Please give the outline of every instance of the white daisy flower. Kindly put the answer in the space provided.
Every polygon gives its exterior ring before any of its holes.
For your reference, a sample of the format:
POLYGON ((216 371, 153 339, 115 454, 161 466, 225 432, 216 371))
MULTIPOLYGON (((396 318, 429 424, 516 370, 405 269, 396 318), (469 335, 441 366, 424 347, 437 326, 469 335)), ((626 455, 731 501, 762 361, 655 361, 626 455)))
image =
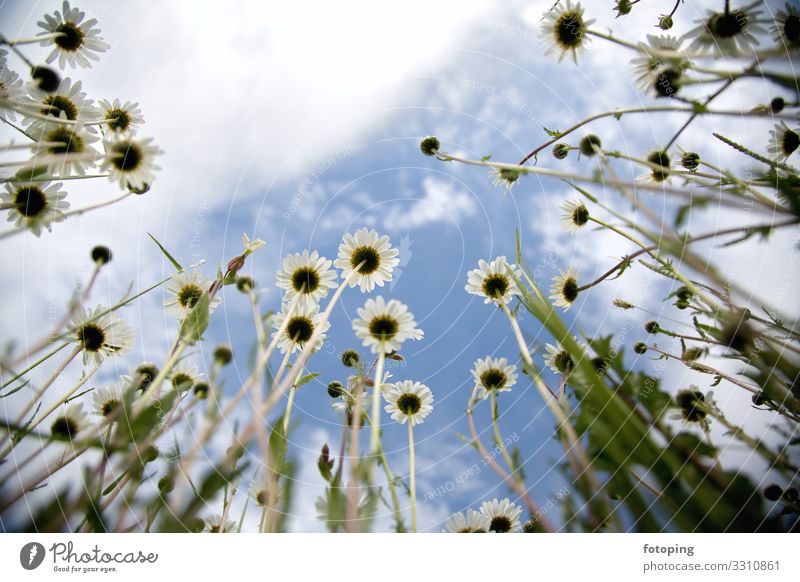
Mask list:
POLYGON ((54 439, 59 440, 73 440, 83 430, 88 426, 86 415, 81 404, 77 403, 69 406, 57 414, 51 425, 51 434, 54 439))
POLYGON ((468 509, 465 516, 464 512, 456 513, 447 520, 444 531, 448 533, 488 533, 491 521, 481 513, 472 509, 468 509))
POLYGON ((204 519, 205 524, 203 532, 208 533, 238 533, 238 528, 235 523, 229 520, 223 520, 222 516, 214 515, 204 519))
POLYGON ((468 282, 465 288, 468 293, 485 297, 484 303, 489 303, 493 301, 499 304, 507 304, 521 293, 511 273, 520 276, 519 269, 514 265, 509 264, 505 256, 501 256, 488 263, 483 260, 479 261, 478 269, 471 270, 468 274, 468 282))
POLYGON ((788 127, 785 122, 781 121, 775 125, 773 129, 769 132, 771 136, 767 146, 767 151, 779 160, 786 160, 800 145, 800 135, 797 130, 793 130, 788 127))
POLYGON ((155 158, 163 152, 156 146, 151 144, 153 138, 140 139, 123 138, 115 140, 108 140, 104 141, 105 155, 101 167, 103 171, 109 171, 109 179, 113 182, 117 182, 122 189, 144 190, 153 182, 154 172, 160 168, 155 162, 155 158))
MULTIPOLYGON (((314 350, 319 350, 325 342, 325 333, 330 327, 330 321, 322 321, 322 315, 319 310, 319 305, 315 303, 306 303, 295 307, 293 314, 289 317, 284 330, 279 339, 277 344, 283 353, 289 350, 294 351, 303 349, 314 333, 319 328, 320 334, 315 343, 314 350)), ((287 319, 291 306, 290 302, 283 302, 280 312, 273 317, 274 337, 287 319)))
MULTIPOLYGON (((29 85, 29 97, 22 103, 23 115, 23 124, 40 130, 43 126, 53 126, 54 124, 38 117, 26 116, 24 111, 29 111, 40 116, 51 117, 63 120, 85 122, 97 118, 97 111, 92 100, 87 98, 86 94, 82 89, 82 81, 73 82, 70 78, 65 78, 60 81, 58 88, 52 92, 45 92, 33 85, 29 85)), ((83 126, 86 131, 94 133, 95 129, 90 126, 83 126)))
POLYGON ((307 249, 300 253, 289 254, 283 259, 282 268, 276 275, 276 285, 280 288, 286 290, 285 301, 291 303, 297 295, 301 295, 300 303, 317 303, 327 295, 329 290, 337 287, 335 270, 331 269, 332 261, 320 256, 316 250, 310 253, 307 249))
POLYGON ((520 171, 504 168, 492 167, 489 171, 489 176, 492 180, 493 186, 497 187, 499 186, 503 186, 505 192, 509 192, 518 180, 521 174, 520 171))
POLYGON ((353 328, 356 336, 363 340, 363 345, 370 348, 373 353, 380 353, 382 348, 386 354, 400 350, 402 343, 409 339, 417 340, 423 338, 423 332, 416 328, 416 321, 406 305, 394 299, 386 302, 382 296, 368 299, 363 307, 357 310, 358 318, 353 321, 353 328))
POLYGON ((399 263, 399 250, 391 246, 388 235, 381 236, 373 229, 361 228, 354 234, 345 234, 338 252, 338 257, 334 263, 336 267, 342 269, 342 277, 346 279, 357 269, 357 274, 350 279, 349 287, 359 286, 362 292, 371 292, 376 285, 382 287, 384 283, 391 280, 393 270, 399 263))
POLYGON ((492 391, 501 392, 510 391, 512 386, 516 384, 517 378, 516 369, 516 365, 509 365, 507 358, 493 358, 488 355, 485 359, 477 359, 471 372, 475 381, 475 388, 478 392, 481 398, 487 397, 492 391))
POLYGON ((124 400, 125 389, 129 384, 123 380, 122 381, 113 383, 109 387, 100 389, 93 392, 92 397, 93 410, 96 415, 103 417, 107 417, 113 414, 123 406, 124 400))
POLYGON ((647 44, 643 43, 639 44, 640 55, 632 60, 635 83, 638 89, 655 97, 671 97, 678 91, 683 72, 689 64, 687 59, 677 52, 681 47, 681 40, 672 36, 647 35, 647 44), (676 55, 672 58, 659 53, 664 51, 675 51, 676 55))
POLYGON ((583 9, 579 3, 572 4, 571 0, 565 2, 559 2, 545 14, 542 22, 541 39, 547 47, 545 57, 559 52, 559 63, 569 52, 576 65, 578 52, 586 51, 586 44, 590 39, 586 33, 595 20, 585 20, 583 9))
MULTIPOLYGON (((547 343, 545 347, 546 352, 543 357, 546 365, 557 375, 567 375, 573 371, 576 363, 574 358, 569 353, 558 341, 555 345, 547 343)), ((576 342, 580 343, 579 338, 575 338, 576 342)))
POLYGON ((577 274, 573 269, 569 268, 566 272, 562 271, 553 280, 550 299, 553 301, 555 306, 562 307, 567 311, 577 298, 579 293, 579 288, 577 274))
POLYGON ((40 126, 30 126, 29 132, 35 140, 31 145, 32 154, 31 165, 36 166, 47 165, 51 173, 66 176, 73 174, 84 176, 88 168, 93 166, 99 155, 92 145, 99 140, 97 136, 87 131, 82 124, 69 125, 58 123, 46 123, 40 126))
POLYGON ((95 309, 89 310, 82 308, 73 319, 72 328, 72 333, 74 340, 81 345, 84 365, 92 362, 96 365, 100 365, 104 359, 121 354, 129 350, 134 345, 134 337, 133 332, 129 325, 111 312, 100 315, 107 309, 99 304, 95 309))
POLYGON ((56 11, 51 15, 45 15, 44 20, 37 23, 44 31, 40 35, 48 35, 41 42, 42 46, 55 45, 46 62, 51 63, 58 58, 59 67, 63 69, 67 63, 72 67, 78 66, 86 68, 90 66, 89 60, 99 61, 98 53, 106 51, 110 46, 100 38, 100 30, 96 27, 97 19, 84 20, 86 14, 77 8, 71 8, 69 2, 64 1, 61 11, 56 11), (50 37, 53 33, 59 36, 50 37))
POLYGON ((574 234, 582 227, 588 223, 590 216, 588 208, 581 202, 569 201, 564 201, 561 206, 562 213, 560 219, 561 226, 567 230, 570 234, 574 234))
POLYGON ((785 46, 790 49, 797 49, 800 45, 800 10, 796 7, 791 5, 787 2, 782 10, 777 11, 775 23, 771 28, 772 37, 777 45, 785 46))
POLYGON ((188 359, 182 359, 171 370, 169 376, 170 385, 179 393, 185 392, 191 389, 203 376, 197 365, 188 359))
POLYGON ((0 65, 0 119, 14 122, 16 118, 16 114, 15 110, 20 107, 24 100, 25 95, 22 81, 15 72, 0 65))
POLYGON ((251 499, 260 507, 264 507, 268 504, 269 498, 269 494, 265 480, 264 475, 258 475, 251 480, 248 491, 251 499))
POLYGON ((145 122, 138 104, 129 101, 121 102, 118 98, 113 101, 103 100, 98 100, 99 115, 99 119, 104 122, 101 127, 117 137, 130 136, 134 135, 140 126, 145 122))
POLYGON ((62 183, 38 182, 20 183, 7 182, 5 186, 5 192, 0 193, 0 202, 8 211, 8 222, 14 222, 18 228, 25 228, 29 230, 36 236, 40 236, 43 228, 52 231, 52 222, 62 222, 65 218, 64 212, 71 206, 65 200, 67 193, 61 189, 62 183))
POLYGON ((489 531, 499 533, 512 533, 517 531, 521 528, 520 516, 522 512, 522 508, 513 503, 507 498, 500 501, 496 498, 491 501, 483 503, 480 508, 480 512, 489 522, 489 531))
POLYGON ((708 9, 706 19, 695 21, 699 24, 684 36, 684 39, 693 39, 689 48, 698 51, 707 50, 716 55, 734 55, 751 51, 754 45, 759 45, 757 35, 766 33, 765 29, 761 27, 758 20, 761 13, 756 7, 761 4, 760 0, 749 5, 719 12, 708 9))
MULTIPOLYGON (((212 282, 202 276, 199 268, 190 268, 174 275, 166 285, 167 298, 163 304, 168 312, 180 320, 184 319, 210 287, 212 282)), ((217 294, 210 302, 210 310, 214 309, 221 303, 221 299, 217 294)))
POLYGON ((419 382, 405 380, 388 386, 388 391, 384 394, 384 398, 388 404, 383 409, 390 414, 392 419, 402 424, 410 420, 412 426, 422 424, 424 420, 433 409, 433 394, 427 386, 419 382))

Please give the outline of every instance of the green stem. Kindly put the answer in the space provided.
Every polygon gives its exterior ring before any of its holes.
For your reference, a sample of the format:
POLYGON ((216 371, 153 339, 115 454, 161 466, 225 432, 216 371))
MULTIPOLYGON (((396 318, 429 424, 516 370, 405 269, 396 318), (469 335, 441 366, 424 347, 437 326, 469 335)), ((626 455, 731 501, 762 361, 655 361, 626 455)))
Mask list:
POLYGON ((410 493, 411 505, 410 509, 411 515, 411 531, 416 534, 417 528, 416 503, 416 487, 415 464, 415 457, 413 431, 413 420, 409 416, 408 421, 409 462, 410 468, 410 493))

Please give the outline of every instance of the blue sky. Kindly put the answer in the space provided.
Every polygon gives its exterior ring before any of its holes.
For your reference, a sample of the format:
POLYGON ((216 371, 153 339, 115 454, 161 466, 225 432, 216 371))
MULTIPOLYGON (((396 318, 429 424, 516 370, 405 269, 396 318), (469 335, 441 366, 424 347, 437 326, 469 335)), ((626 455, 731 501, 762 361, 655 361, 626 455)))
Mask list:
MULTIPOLYGON (((110 303, 131 284, 139 289, 171 271, 145 233, 152 232, 184 263, 205 259, 208 271, 238 253, 243 230, 268 242, 244 269, 260 283, 265 309, 279 307, 273 276, 283 255, 308 248, 334 259, 342 235, 367 225, 389 235, 401 251, 401 268, 391 286, 374 292, 406 302, 426 336, 404 348, 405 365, 392 371, 396 379, 416 379, 431 386, 436 408, 417 432, 419 496, 453 482, 479 459, 456 435, 468 433, 464 414, 474 360, 490 355, 519 359, 504 315, 465 292, 466 274, 481 259, 515 255, 515 228, 520 228, 527 263, 540 268, 544 288, 561 267, 576 266, 587 281, 630 248, 606 232, 567 236, 558 225, 558 205, 573 193, 560 181, 528 177, 507 193, 493 186, 484 169, 441 163, 418 153, 419 137, 435 133, 448 151, 512 162, 546 139, 542 126, 561 129, 594 112, 652 102, 634 91, 627 55, 595 39, 578 66, 544 58, 537 21, 551 0, 533 2, 482 2, 456 10, 449 2, 432 8, 417 2, 388 14, 350 2, 335 11, 320 5, 306 28, 295 8, 263 8, 248 4, 236 15, 219 4, 178 8, 153 2, 134 6, 97 2, 81 6, 97 18, 111 49, 97 69, 76 72, 93 98, 121 97, 139 101, 147 121, 143 132, 165 148, 160 178, 149 194, 55 228, 52 237, 19 237, 1 251, 17 271, 3 274, 3 284, 26 299, 24 305, 1 306, 5 338, 27 343, 49 319, 41 304, 60 305, 90 269, 85 256, 95 243, 109 244, 116 256, 97 288, 97 301, 110 303)), ((310 503, 324 487, 313 466, 323 440, 336 449, 339 428, 323 386, 346 375, 335 354, 358 345, 349 322, 367 297, 350 288, 334 313, 328 347, 309 366, 321 379, 303 387, 297 396, 290 450, 301 464, 292 530, 320 530, 310 503)), ((552 440, 552 422, 532 387, 524 380, 501 398, 502 430, 518 436, 534 496, 542 502, 564 485, 555 465, 561 450, 552 440)), ((237 365, 228 370, 226 385, 232 389, 246 373, 247 355, 255 338, 247 298, 228 287, 197 360, 201 364, 218 341, 233 344, 237 365)), ((641 296, 642 273, 634 271, 617 284, 602 287, 568 314, 579 333, 610 333, 625 328, 628 316, 609 307, 612 298, 641 296)), ((121 313, 141 331, 140 340, 129 359, 105 370, 105 381, 143 359, 158 361, 176 325, 160 311, 158 293, 121 313)), ((642 154, 671 135, 681 118, 640 116, 595 123, 591 129, 615 148, 642 154)), ((483 471, 422 505, 422 526, 438 531, 449 513, 509 494, 494 475, 483 471)), ((642 30, 651 33, 657 10, 644 4, 628 18, 613 22, 612 2, 590 3, 590 15, 626 38, 642 39, 642 30)), ((37 16, 59 5, 49 2, 0 2, 3 34, 33 33, 37 16)), ((764 278, 752 284, 768 290, 782 274, 774 259, 756 247, 738 253, 738 265, 760 265, 764 278)), ((387 425, 384 442, 394 469, 402 473, 408 461, 403 426, 387 425)), ((700 120, 686 136, 684 147, 705 147, 707 156, 725 163, 731 153, 705 143, 706 132, 720 122, 700 120)), ((756 90, 768 101, 773 92, 757 84, 725 98, 727 108, 750 107, 756 90)), ((640 302, 665 315, 675 315, 662 301, 666 288, 649 289, 640 302)), ((736 127, 740 138, 766 144, 767 124, 736 127)), ((591 172, 590 160, 555 162, 546 150, 539 164, 591 172)), ((699 9, 685 5, 676 19, 676 33, 685 32, 699 9)), ((92 183, 71 198, 102 199, 109 187, 92 183)), ((549 340, 528 317, 522 327, 541 346, 549 340)), ((612 192, 594 192, 622 211, 629 211, 612 192)), ((682 369, 664 377, 677 386, 686 380, 682 369)), ((625 338, 628 346, 645 335, 638 326, 625 338)), ((479 426, 489 428, 486 406, 478 412, 479 426)), ((725 221, 725 209, 715 209, 714 221, 725 221)), ((787 298, 787 310, 796 309, 796 298, 787 298)))

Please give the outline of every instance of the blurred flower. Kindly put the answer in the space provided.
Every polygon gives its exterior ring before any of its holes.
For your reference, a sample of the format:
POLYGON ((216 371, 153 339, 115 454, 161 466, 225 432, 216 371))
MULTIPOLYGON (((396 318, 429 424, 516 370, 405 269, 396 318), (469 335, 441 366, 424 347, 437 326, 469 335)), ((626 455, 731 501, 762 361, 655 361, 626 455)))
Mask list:
POLYGON ((382 296, 368 299, 363 307, 357 310, 358 318, 353 321, 353 328, 356 336, 363 340, 363 345, 370 348, 373 353, 399 351, 403 342, 409 339, 417 340, 423 338, 423 332, 416 328, 416 321, 406 305, 394 299, 386 302, 382 296))
POLYGON ((106 388, 102 388, 93 392, 92 399, 94 413, 99 416, 108 417, 117 411, 124 404, 124 389, 127 384, 123 381, 114 383, 106 388))
MULTIPOLYGON (((323 346, 325 339, 325 333, 330 327, 330 321, 322 321, 322 316, 319 312, 319 305, 314 302, 295 306, 294 312, 288 319, 285 328, 278 341, 278 346, 284 354, 288 350, 294 351, 303 349, 306 343, 310 341, 315 331, 319 329, 320 333, 315 342, 314 350, 318 350, 323 346)), ((291 308, 289 302, 283 302, 280 312, 273 317, 273 326, 276 334, 286 320, 291 308)))
POLYGON ((92 18, 84 21, 85 13, 76 8, 71 8, 69 2, 64 1, 61 11, 56 11, 51 15, 45 15, 44 20, 36 23, 45 31, 39 35, 50 35, 58 33, 56 37, 46 38, 41 41, 41 46, 55 45, 46 62, 51 64, 57 57, 62 70, 67 63, 72 67, 78 66, 86 68, 90 66, 89 60, 99 61, 98 53, 106 51, 110 46, 100 38, 100 30, 95 27, 97 20, 92 18))
POLYGON ((389 237, 385 235, 380 237, 374 229, 361 228, 353 235, 346 233, 339 248, 338 257, 334 263, 336 267, 342 269, 342 278, 347 279, 353 271, 357 270, 357 274, 350 279, 349 287, 359 286, 362 292, 370 292, 377 286, 383 286, 385 282, 392 280, 392 271, 399 263, 399 251, 391 246, 389 237))
POLYGON ((683 38, 692 40, 690 49, 702 51, 707 50, 720 55, 732 55, 752 50, 753 46, 759 44, 756 36, 767 32, 759 24, 760 10, 755 8, 762 2, 758 1, 747 6, 718 12, 707 10, 706 20, 697 20, 697 26, 688 32, 683 38))
POLYGON ((790 129, 784 121, 779 121, 770 132, 770 139, 767 146, 767 151, 776 158, 786 160, 800 145, 800 136, 797 131, 790 129))
POLYGON ((670 97, 677 93, 683 72, 689 64, 688 60, 678 52, 682 41, 672 36, 647 35, 647 44, 639 43, 639 55, 631 61, 636 86, 642 91, 656 97, 670 97), (675 56, 667 56, 662 53, 666 51, 675 51, 675 56))
POLYGON ((108 171, 111 182, 116 181, 122 189, 142 189, 148 186, 154 180, 154 172, 160 168, 155 162, 155 158, 163 152, 158 147, 152 144, 152 138, 137 140, 129 138, 114 140, 108 140, 104 141, 105 155, 101 167, 102 171, 108 171))
POLYGON ((15 72, 7 68, 4 65, 0 67, 0 120, 14 121, 16 117, 15 109, 19 108, 24 98, 24 91, 22 81, 15 72))
POLYGON ((121 102, 118 98, 113 101, 103 100, 98 100, 99 113, 99 117, 104 123, 100 126, 117 137, 130 136, 136 133, 138 127, 145 122, 138 104, 129 101, 121 102))
POLYGON ((666 150, 655 149, 647 154, 646 161, 658 167, 651 168, 648 172, 637 177, 637 181, 658 184, 669 181, 671 164, 671 158, 666 150))
POLYGON ((238 533, 238 528, 235 523, 229 520, 224 520, 220 515, 214 515, 205 519, 204 533, 238 533))
MULTIPOLYGON (((195 267, 177 273, 166 283, 166 290, 167 298, 163 304, 169 313, 181 320, 192 310, 211 285, 211 281, 203 277, 199 269, 195 267)), ((210 300, 209 309, 212 310, 220 304, 221 299, 218 295, 210 300)))
POLYGON ((512 273, 519 276, 518 267, 509 264, 505 256, 500 256, 489 263, 481 259, 477 268, 468 272, 468 282, 465 288, 468 293, 485 297, 484 303, 496 302, 498 304, 508 304, 515 295, 519 296, 520 292, 514 279, 512 273))
POLYGON ((520 519, 522 508, 516 505, 506 498, 500 501, 496 498, 491 501, 483 503, 480 508, 480 512, 489 522, 489 531, 499 533, 510 533, 518 531, 521 526, 520 519))
POLYGON ((8 207, 8 222, 14 222, 18 228, 25 228, 29 230, 36 236, 40 236, 43 228, 52 231, 52 222, 62 222, 65 218, 64 211, 68 209, 70 205, 65 200, 66 192, 61 190, 62 183, 39 182, 19 183, 7 182, 5 186, 5 192, 0 193, 0 202, 8 207))
POLYGON ((185 392, 193 388, 194 384, 201 379, 203 375, 195 364, 189 360, 184 358, 177 363, 172 369, 169 376, 171 386, 179 393, 185 392))
POLYGON ((772 37, 777 44, 784 45, 791 50, 800 47, 800 10, 796 7, 791 5, 787 2, 782 10, 777 11, 775 22, 771 29, 772 37))
POLYGON ((88 425, 85 413, 81 404, 72 404, 62 411, 58 413, 51 425, 51 434, 54 439, 61 440, 72 440, 88 425))
POLYGON ((301 296, 300 303, 317 303, 328 294, 329 289, 337 288, 336 279, 336 272, 331 268, 332 261, 320 256, 316 250, 310 253, 307 249, 301 253, 289 254, 283 259, 282 268, 276 275, 276 286, 286 290, 285 301, 290 302, 299 294, 301 296))
POLYGON ((465 516, 464 512, 456 513, 447 520, 444 531, 448 533, 488 533, 490 525, 490 520, 480 512, 472 509, 468 509, 465 516))
POLYGON ((62 123, 50 122, 37 127, 31 126, 28 131, 34 139, 31 148, 33 156, 30 162, 32 166, 37 166, 47 165, 52 173, 62 176, 67 176, 71 174, 84 175, 87 169, 93 166, 99 154, 92 145, 100 138, 86 130, 82 124, 67 125, 62 123))
POLYGON ((267 244, 263 240, 259 239, 255 239, 251 241, 247 233, 243 233, 242 238, 242 242, 244 249, 243 255, 246 256, 255 252, 267 244))
POLYGON ((586 35, 589 27, 596 21, 592 20, 584 21, 584 12, 579 2, 573 5, 571 0, 566 0, 566 3, 556 3, 543 17, 541 38, 548 47, 544 56, 559 53, 559 62, 570 52, 573 60, 577 65, 577 56, 579 51, 585 51, 585 44, 590 40, 586 35))
POLYGON ((413 426, 420 425, 433 409, 433 394, 427 386, 419 382, 407 380, 398 383, 387 385, 387 389, 384 394, 384 398, 388 404, 385 407, 385 411, 391 415, 392 419, 402 424, 409 420, 413 426))
POLYGON ((487 397, 493 390, 499 392, 510 391, 511 387, 517 382, 516 365, 508 365, 508 361, 505 357, 501 358, 494 358, 487 356, 486 358, 476 360, 472 372, 473 377, 476 383, 474 388, 479 392, 481 399, 487 397))
POLYGON ((93 363, 98 366, 107 358, 124 353, 132 347, 134 342, 133 332, 129 325, 117 317, 113 312, 105 313, 106 307, 99 305, 92 310, 81 308, 73 320, 73 339, 82 346, 84 364, 93 363))

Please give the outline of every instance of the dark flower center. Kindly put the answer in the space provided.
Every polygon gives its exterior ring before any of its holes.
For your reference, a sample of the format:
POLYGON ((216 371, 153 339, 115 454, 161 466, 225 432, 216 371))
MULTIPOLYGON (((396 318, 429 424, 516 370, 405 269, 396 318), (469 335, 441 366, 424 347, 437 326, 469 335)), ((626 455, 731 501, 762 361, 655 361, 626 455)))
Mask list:
POLYGON ((196 284, 187 284, 180 289, 177 296, 177 299, 181 307, 190 309, 195 306, 202 296, 204 291, 196 284))
POLYGON ((108 111, 105 117, 107 126, 113 131, 124 131, 128 129, 131 122, 131 118, 127 111, 117 108, 113 108, 108 111))
POLYGON ((314 328, 312 321, 308 318, 303 316, 300 316, 291 318, 286 329, 286 336, 292 341, 298 344, 303 344, 310 340, 313 334, 314 328))
POLYGON ((786 130, 783 135, 781 144, 783 153, 787 156, 794 152, 800 145, 800 136, 795 132, 791 130, 786 130))
POLYGON ((504 275, 498 274, 491 274, 484 279, 482 287, 483 292, 487 297, 494 298, 499 298, 505 295, 509 288, 509 281, 504 275))
POLYGON ((511 520, 507 517, 503 515, 499 515, 492 518, 490 525, 490 530, 498 533, 506 533, 510 531, 512 524, 511 520))
POLYGON ((397 399, 397 406, 400 411, 410 416, 415 414, 420 410, 422 403, 420 398, 416 394, 410 393, 404 393, 397 399))
POLYGON ((182 388, 187 389, 193 382, 192 376, 187 373, 183 372, 179 372, 174 374, 171 381, 173 387, 177 389, 182 388))
POLYGON ((311 294, 318 289, 320 282, 320 277, 315 269, 308 267, 303 267, 294 271, 292 275, 292 285, 294 290, 306 294, 311 294))
POLYGON ((458 533, 486 533, 486 531, 480 528, 473 529, 468 527, 466 527, 459 530, 458 533))
POLYGON ((733 10, 723 13, 713 15, 708 21, 707 26, 712 35, 721 38, 731 38, 741 33, 747 29, 748 22, 748 18, 745 12, 741 10, 733 10))
POLYGON ((562 350, 554 357, 554 364, 561 374, 567 374, 572 371, 574 367, 574 363, 571 357, 567 351, 562 350))
POLYGON ((142 161, 143 157, 141 150, 137 145, 131 142, 121 142, 113 146, 111 160, 114 166, 119 170, 125 172, 130 172, 139 167, 142 161))
POLYGON ((578 295, 579 291, 577 280, 573 277, 568 277, 564 282, 562 288, 562 295, 565 300, 570 303, 574 302, 578 295))
POLYGON ((28 186, 17 189, 14 200, 15 207, 16 211, 27 218, 32 218, 41 214, 48 207, 47 199, 44 193, 39 188, 28 186))
POLYGON ((106 339, 104 330, 98 325, 94 323, 89 323, 84 325, 78 330, 77 335, 78 340, 82 345, 83 349, 90 352, 97 352, 103 345, 106 339))
POLYGON ((80 153, 84 151, 84 141, 79 135, 67 128, 59 127, 49 132, 46 137, 45 141, 50 142, 58 143, 58 145, 49 146, 49 152, 53 154, 59 154, 80 153))
POLYGON ((590 215, 588 208, 582 205, 578 205, 573 211, 572 216, 572 220, 575 225, 580 227, 584 225, 588 222, 590 215))
POLYGON ((395 318, 386 315, 382 315, 373 318, 370 322, 368 328, 371 335, 377 339, 385 341, 391 340, 397 333, 399 329, 399 325, 395 318))
POLYGON ((260 490, 256 493, 255 498, 256 502, 261 506, 265 506, 268 500, 267 497, 267 491, 263 490, 260 490))
POLYGON ((800 39, 800 16, 791 14, 786 17, 783 28, 784 36, 789 43, 797 43, 800 39))
POLYGON ((83 44, 85 35, 73 22, 66 22, 59 25, 55 30, 55 32, 60 34, 54 38, 54 41, 57 46, 63 50, 70 52, 76 52, 83 44))
POLYGON ((488 390, 502 388, 506 383, 507 379, 505 374, 500 370, 495 368, 491 368, 484 371, 480 376, 480 380, 483 387, 488 390))
POLYGON ((647 157, 647 161, 665 169, 651 169, 653 179, 658 182, 662 182, 668 178, 670 174, 669 168, 671 161, 669 156, 664 150, 657 150, 650 153, 647 157))
POLYGON ((137 387, 140 391, 144 391, 147 389, 158 374, 158 370, 155 366, 148 364, 144 364, 137 367, 136 372, 138 383, 137 387))
POLYGON ((555 32, 558 43, 564 47, 570 49, 574 49, 580 45, 584 36, 584 23, 580 13, 574 10, 564 12, 558 19, 555 26, 555 32))
POLYGON ((74 419, 66 416, 63 416, 56 419, 51 426, 51 433, 55 438, 64 439, 71 439, 73 435, 77 434, 78 430, 78 426, 74 419))
POLYGON ((46 106, 42 108, 42 114, 59 117, 61 112, 64 112, 66 119, 75 121, 77 118, 78 111, 77 107, 72 100, 65 96, 61 95, 50 95, 44 99, 43 104, 46 106))
POLYGON ((101 412, 103 416, 108 416, 115 412, 122 403, 116 399, 110 399, 103 402, 101 408, 101 412))
POLYGON ((380 255, 375 248, 367 246, 362 246, 357 248, 352 252, 351 259, 351 266, 354 270, 363 263, 363 264, 358 270, 359 273, 363 275, 369 275, 376 271, 381 265, 380 255))
POLYGON ((680 70, 670 68, 662 71, 658 74, 654 82, 653 87, 657 96, 665 98, 670 97, 676 94, 680 88, 682 75, 680 70))
POLYGON ((684 419, 690 422, 699 422, 705 419, 706 415, 706 410, 699 408, 705 401, 704 395, 700 392, 695 390, 683 390, 676 395, 677 403, 681 410, 681 413, 684 419))

